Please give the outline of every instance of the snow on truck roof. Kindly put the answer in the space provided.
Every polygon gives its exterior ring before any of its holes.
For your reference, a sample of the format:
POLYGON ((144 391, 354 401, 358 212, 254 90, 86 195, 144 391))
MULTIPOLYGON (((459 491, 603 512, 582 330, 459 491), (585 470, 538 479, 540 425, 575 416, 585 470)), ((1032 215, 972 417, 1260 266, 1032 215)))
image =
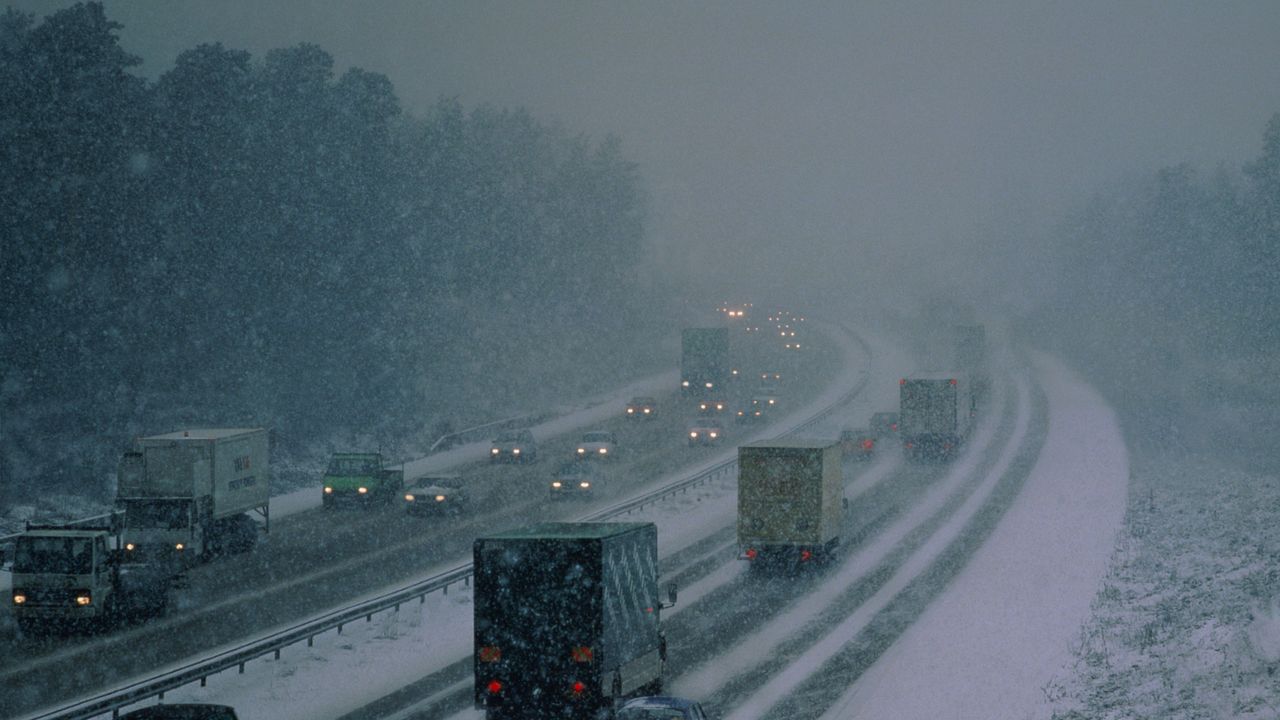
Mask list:
POLYGON ((228 428, 222 429, 215 428, 211 429, 192 429, 176 431, 164 434, 140 438, 140 440, 213 440, 222 439, 239 435, 255 433, 264 431, 264 428, 228 428))
POLYGON ((595 523, 542 523, 479 538, 481 540, 555 539, 581 540, 601 539, 631 532, 654 524, 638 522, 595 523))

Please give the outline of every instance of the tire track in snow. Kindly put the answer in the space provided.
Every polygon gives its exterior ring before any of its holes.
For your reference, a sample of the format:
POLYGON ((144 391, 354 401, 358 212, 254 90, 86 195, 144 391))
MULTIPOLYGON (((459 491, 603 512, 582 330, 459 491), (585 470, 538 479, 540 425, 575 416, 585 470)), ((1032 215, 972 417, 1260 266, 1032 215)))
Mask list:
POLYGON ((728 705, 758 683, 758 678, 775 672, 769 667, 786 661, 783 649, 795 641, 797 635, 808 637, 822 632, 824 610, 852 601, 855 605, 886 581, 891 571, 956 506, 968 487, 975 485, 990 461, 987 453, 1003 439, 996 417, 1010 417, 1015 397, 1005 398, 1003 391, 992 406, 1007 406, 1004 412, 981 424, 968 445, 968 449, 935 485, 907 513, 846 558, 832 576, 818 579, 812 591, 799 596, 791 607, 771 618, 758 630, 736 639, 731 647, 724 649, 692 672, 683 673, 672 685, 681 694, 704 698, 714 706, 728 705))
POLYGON ((1034 403, 1025 379, 1019 379, 1019 410, 1013 438, 1004 448, 994 468, 985 474, 981 484, 869 599, 836 625, 829 625, 825 636, 791 661, 785 670, 774 675, 763 687, 743 699, 727 720, 746 720, 750 718, 814 718, 860 676, 944 588, 984 540, 1019 491, 1043 444, 1045 415, 1043 397, 1037 392, 1034 403))

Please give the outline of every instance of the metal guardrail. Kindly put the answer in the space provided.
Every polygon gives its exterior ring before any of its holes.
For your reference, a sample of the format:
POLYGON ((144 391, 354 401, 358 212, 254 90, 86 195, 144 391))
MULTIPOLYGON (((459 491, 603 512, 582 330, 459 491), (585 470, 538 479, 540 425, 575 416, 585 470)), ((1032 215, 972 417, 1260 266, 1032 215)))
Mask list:
POLYGON ((546 413, 507 418, 463 429, 443 435, 434 442, 427 451, 428 455, 433 454, 438 451, 447 449, 457 442, 466 442, 468 438, 482 439, 489 430, 502 430, 536 424, 546 418, 546 413), (441 447, 442 443, 447 443, 445 447, 441 447))
MULTIPOLYGON (((447 593, 448 587, 457 583, 470 584, 473 566, 470 563, 371 599, 342 608, 173 670, 49 711, 27 716, 27 720, 84 720, 109 713, 117 719, 122 708, 155 697, 162 699, 166 692, 197 681, 204 687, 209 677, 234 667, 243 674, 246 663, 271 654, 278 660, 283 648, 304 641, 311 645, 315 637, 330 630, 341 632, 343 626, 360 619, 371 621, 373 615, 386 610, 398 610, 400 605, 414 599, 424 602, 427 594, 440 590, 447 593)), ((737 466, 735 457, 702 470, 688 478, 582 518, 586 521, 597 521, 628 514, 666 498, 723 476, 737 466)), ((786 431, 773 437, 778 438, 805 431, 848 403, 862 391, 869 379, 865 377, 830 405, 786 431)), ((869 357, 869 347, 860 336, 851 333, 869 357)))

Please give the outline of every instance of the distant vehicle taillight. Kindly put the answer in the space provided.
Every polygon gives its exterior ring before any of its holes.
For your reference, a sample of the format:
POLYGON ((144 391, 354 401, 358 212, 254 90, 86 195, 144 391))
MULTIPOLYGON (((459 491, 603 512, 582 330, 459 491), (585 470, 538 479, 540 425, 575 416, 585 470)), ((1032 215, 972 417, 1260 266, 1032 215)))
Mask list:
POLYGON ((806 549, 801 551, 800 556, 800 562, 807 562, 811 560, 814 554, 809 550, 806 549))
POLYGON ((584 683, 580 681, 576 681, 571 685, 572 691, 575 695, 581 695, 585 691, 586 687, 584 683))
POLYGON ((745 553, 746 558, 749 560, 755 560, 758 556, 758 551, 753 548, 748 548, 745 553))
POLYGON ((487 690, 491 695, 495 695, 501 692, 503 687, 502 683, 495 679, 494 679, 489 682, 487 686, 487 690))
POLYGON ((875 442, 871 439, 864 439, 862 442, 863 449, 868 450, 872 450, 875 442))

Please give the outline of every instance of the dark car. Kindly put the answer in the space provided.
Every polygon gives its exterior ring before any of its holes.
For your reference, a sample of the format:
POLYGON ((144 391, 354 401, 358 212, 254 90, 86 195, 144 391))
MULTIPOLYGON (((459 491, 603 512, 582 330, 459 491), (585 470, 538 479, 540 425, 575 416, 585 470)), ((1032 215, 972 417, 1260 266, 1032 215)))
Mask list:
POLYGON ((869 459, 873 456, 876 442, 876 436, 867 429, 846 429, 840 433, 840 444, 843 458, 869 459))
POLYGON ((508 431, 501 433, 492 442, 490 461, 496 463, 505 462, 526 463, 537 461, 537 446, 531 431, 526 429, 508 431))
POLYGON ((417 478, 405 489, 404 499, 408 513, 418 515, 433 513, 458 514, 468 509, 469 500, 466 483, 461 476, 455 473, 422 476, 417 478))
POLYGON ((233 708, 225 705, 203 704, 158 704, 129 712, 120 716, 120 720, 239 720, 233 708))
POLYGON ((897 412, 878 412, 872 415, 870 422, 870 426, 871 432, 879 438, 891 436, 897 433, 898 425, 898 419, 899 417, 897 412))
POLYGON ((654 398, 646 396, 638 396, 633 398, 626 406, 625 417, 629 418, 644 419, 651 419, 656 418, 657 412, 657 403, 654 398))
POLYGON ((726 412, 728 406, 727 402, 722 399, 705 399, 698 402, 697 410, 699 415, 718 415, 726 412))
POLYGON ((554 498, 583 497, 590 497, 594 495, 599 485, 604 479, 604 474, 595 463, 582 460, 575 460, 562 464, 551 480, 549 486, 549 495, 554 498))
POLYGON ((627 701, 614 716, 615 720, 708 720, 706 715, 699 703, 677 697, 640 697, 627 701))

